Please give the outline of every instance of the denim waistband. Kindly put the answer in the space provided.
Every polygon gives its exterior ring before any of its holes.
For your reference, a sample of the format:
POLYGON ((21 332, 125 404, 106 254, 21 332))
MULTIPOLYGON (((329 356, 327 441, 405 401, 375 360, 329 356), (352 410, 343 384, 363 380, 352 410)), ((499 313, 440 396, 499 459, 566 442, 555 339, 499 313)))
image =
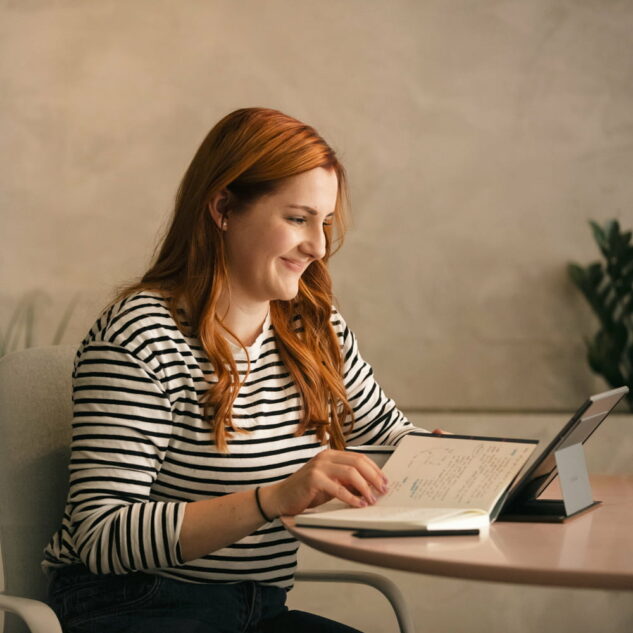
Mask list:
POLYGON ((285 611, 286 590, 248 580, 236 582, 204 583, 191 583, 152 573, 136 572, 120 575, 94 575, 83 563, 52 569, 49 587, 49 602, 70 631, 74 626, 91 621, 100 622, 103 631, 115 630, 116 621, 127 626, 137 623, 142 632, 147 613, 155 613, 162 610, 171 617, 190 617, 186 614, 196 613, 203 621, 233 622, 233 627, 226 630, 246 631, 257 627, 257 622, 277 615, 285 611), (111 628, 106 627, 106 621, 111 621, 111 628))
POLYGON ((57 579, 77 575, 84 573, 88 574, 92 572, 84 565, 79 563, 77 564, 72 564, 59 567, 52 567, 47 570, 47 574, 50 579, 57 579))

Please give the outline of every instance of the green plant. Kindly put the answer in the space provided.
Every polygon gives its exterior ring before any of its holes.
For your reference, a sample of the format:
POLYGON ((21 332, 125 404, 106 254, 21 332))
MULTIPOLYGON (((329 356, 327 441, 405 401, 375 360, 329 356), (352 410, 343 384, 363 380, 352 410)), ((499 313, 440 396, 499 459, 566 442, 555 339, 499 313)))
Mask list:
MULTIPOLYGON (((48 302, 50 298, 42 291, 33 291, 22 297, 10 317, 6 329, 0 332, 0 357, 8 353, 20 349, 35 346, 35 333, 37 305, 43 301, 48 302)), ((51 344, 56 345, 60 343, 79 297, 75 296, 66 308, 57 326, 51 344)))
POLYGON ((605 262, 594 262, 584 267, 574 263, 568 264, 568 271, 572 280, 584 295, 600 323, 600 328, 592 340, 587 340, 587 359, 592 370, 603 377, 611 387, 627 385, 630 390, 626 400, 633 412, 633 247, 631 243, 632 231, 621 232, 618 221, 610 220, 602 227, 594 221, 590 222, 595 240, 604 258, 605 262))

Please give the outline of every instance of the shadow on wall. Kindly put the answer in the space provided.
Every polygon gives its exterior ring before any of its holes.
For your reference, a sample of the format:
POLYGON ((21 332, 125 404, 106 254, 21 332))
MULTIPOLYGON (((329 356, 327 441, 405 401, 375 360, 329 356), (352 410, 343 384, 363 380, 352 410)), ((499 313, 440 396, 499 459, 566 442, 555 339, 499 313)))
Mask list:
POLYGON ((79 299, 79 294, 75 294, 64 310, 62 315, 55 327, 51 341, 39 342, 36 335, 40 320, 49 318, 46 314, 46 308, 50 306, 51 299, 44 291, 35 290, 26 294, 19 300, 17 305, 9 317, 6 326, 0 327, 0 357, 14 351, 44 344, 59 345, 62 340, 79 299))

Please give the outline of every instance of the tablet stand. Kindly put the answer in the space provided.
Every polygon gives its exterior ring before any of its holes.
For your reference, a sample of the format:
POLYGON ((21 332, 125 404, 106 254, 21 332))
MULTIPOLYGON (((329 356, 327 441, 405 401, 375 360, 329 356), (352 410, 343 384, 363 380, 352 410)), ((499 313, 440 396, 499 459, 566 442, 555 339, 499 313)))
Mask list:
POLYGON ((507 511, 503 511, 497 520, 501 521, 540 522, 562 522, 599 505, 601 501, 594 501, 589 481, 583 447, 580 443, 560 449, 555 452, 555 457, 563 500, 537 499, 528 499, 512 505, 507 511))

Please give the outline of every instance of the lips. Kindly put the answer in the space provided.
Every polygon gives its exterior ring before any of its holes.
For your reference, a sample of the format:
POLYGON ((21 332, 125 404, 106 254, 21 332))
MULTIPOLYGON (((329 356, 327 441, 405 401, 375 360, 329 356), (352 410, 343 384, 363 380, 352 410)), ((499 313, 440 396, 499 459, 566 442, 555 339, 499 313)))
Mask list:
POLYGON ((283 257, 279 258, 284 262, 285 266, 294 272, 301 274, 307 267, 310 262, 308 261, 300 261, 283 257))

